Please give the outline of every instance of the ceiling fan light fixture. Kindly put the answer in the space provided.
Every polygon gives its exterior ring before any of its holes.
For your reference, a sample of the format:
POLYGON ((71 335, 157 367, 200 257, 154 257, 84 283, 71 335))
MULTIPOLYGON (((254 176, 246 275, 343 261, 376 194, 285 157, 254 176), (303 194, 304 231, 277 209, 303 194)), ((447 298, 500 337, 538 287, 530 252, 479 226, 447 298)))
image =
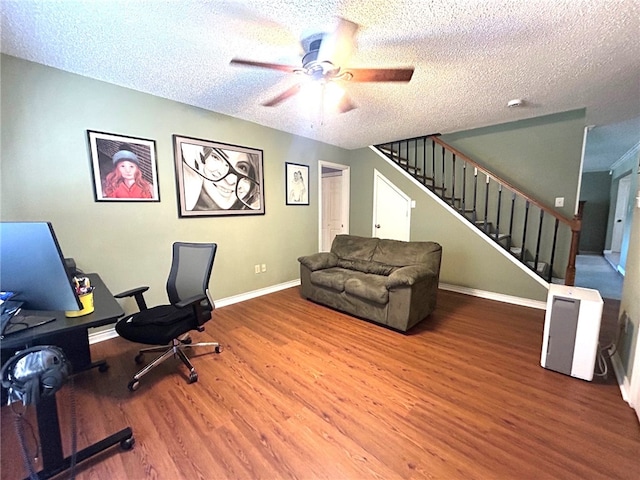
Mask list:
POLYGON ((326 82, 323 86, 323 90, 322 94, 323 98, 323 105, 326 110, 331 111, 336 111, 342 100, 345 94, 345 90, 341 86, 334 82, 326 82))

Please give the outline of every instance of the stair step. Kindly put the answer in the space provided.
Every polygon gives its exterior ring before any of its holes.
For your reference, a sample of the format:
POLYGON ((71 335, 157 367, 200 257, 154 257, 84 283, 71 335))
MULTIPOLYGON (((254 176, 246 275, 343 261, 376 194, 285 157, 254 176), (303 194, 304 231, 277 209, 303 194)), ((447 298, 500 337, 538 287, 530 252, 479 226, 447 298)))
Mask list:
POLYGON ((502 241, 508 239, 510 239, 511 235, 507 234, 502 233, 502 234, 491 233, 488 235, 492 238, 497 240, 498 241, 502 241))
POLYGON ((535 267, 535 262, 533 261, 527 261, 526 264, 532 269, 542 276, 546 275, 546 274, 548 270, 548 264, 544 262, 538 262, 537 269, 535 267))

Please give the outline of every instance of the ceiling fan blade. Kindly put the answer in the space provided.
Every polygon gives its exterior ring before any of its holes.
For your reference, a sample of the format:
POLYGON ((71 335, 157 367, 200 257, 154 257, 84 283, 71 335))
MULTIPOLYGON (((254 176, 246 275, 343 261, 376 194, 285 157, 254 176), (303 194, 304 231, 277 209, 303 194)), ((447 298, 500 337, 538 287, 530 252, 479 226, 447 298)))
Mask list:
POLYGON ((338 112, 341 113, 346 113, 356 108, 356 106, 349 97, 345 94, 337 107, 338 112))
POLYGON ((334 31, 329 33, 323 37, 318 53, 317 60, 321 62, 326 61, 330 62, 335 66, 339 66, 347 63, 351 56, 354 48, 355 40, 355 36, 359 28, 359 25, 343 18, 338 18, 336 27, 334 31))
POLYGON ((254 67, 269 69, 282 71, 288 73, 292 73, 300 69, 297 67, 286 65, 270 63, 260 62, 235 58, 230 61, 230 64, 234 65, 238 65, 254 67))
POLYGON ((268 101, 261 105, 269 107, 276 106, 299 92, 301 88, 301 84, 296 84, 283 92, 279 95, 268 101))
POLYGON ((352 75, 350 81, 355 82, 409 82, 411 79, 414 71, 414 67, 406 67, 408 68, 385 69, 354 69, 348 68, 344 70, 352 75))

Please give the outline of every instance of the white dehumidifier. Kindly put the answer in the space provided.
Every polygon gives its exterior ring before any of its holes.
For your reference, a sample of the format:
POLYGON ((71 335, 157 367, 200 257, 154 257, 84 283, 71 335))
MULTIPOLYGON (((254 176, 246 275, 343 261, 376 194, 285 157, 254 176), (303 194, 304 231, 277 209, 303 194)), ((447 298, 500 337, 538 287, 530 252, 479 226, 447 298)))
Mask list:
POLYGON ((541 360, 541 366, 545 368, 588 381, 593 380, 596 359, 598 351, 598 344, 603 306, 603 300, 597 290, 563 285, 551 284, 549 288, 546 310, 541 360))

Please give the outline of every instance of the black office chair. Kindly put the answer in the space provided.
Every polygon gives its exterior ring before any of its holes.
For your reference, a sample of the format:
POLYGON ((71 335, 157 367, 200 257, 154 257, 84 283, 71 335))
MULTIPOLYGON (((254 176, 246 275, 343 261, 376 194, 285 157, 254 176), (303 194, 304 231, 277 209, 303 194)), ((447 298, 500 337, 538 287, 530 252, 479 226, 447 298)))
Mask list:
POLYGON ((160 356, 139 371, 127 385, 132 392, 138 388, 141 377, 171 356, 178 357, 189 369, 189 383, 197 382, 198 374, 185 353, 185 349, 203 346, 213 346, 215 353, 220 353, 221 347, 217 342, 192 343, 189 332, 193 330, 204 331, 203 324, 211 319, 215 306, 209 295, 208 286, 217 247, 216 243, 191 243, 175 242, 173 246, 172 264, 166 287, 170 305, 164 305, 148 308, 143 295, 150 287, 143 286, 113 296, 117 298, 134 297, 139 308, 140 312, 125 316, 117 322, 115 328, 118 334, 128 340, 139 343, 163 346, 141 349, 135 359, 136 363, 141 363, 145 352, 164 352, 160 356))

